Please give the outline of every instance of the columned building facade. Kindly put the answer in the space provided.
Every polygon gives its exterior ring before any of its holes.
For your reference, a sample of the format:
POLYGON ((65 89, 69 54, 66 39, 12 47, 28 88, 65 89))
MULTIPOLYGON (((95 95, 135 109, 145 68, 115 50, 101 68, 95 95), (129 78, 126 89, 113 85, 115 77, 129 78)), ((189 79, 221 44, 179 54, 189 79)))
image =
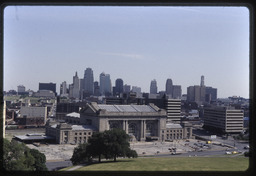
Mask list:
POLYGON ((166 111, 159 108, 152 104, 148 105, 106 105, 94 103, 91 103, 82 111, 81 116, 81 123, 88 125, 92 125, 96 127, 100 132, 111 129, 115 128, 119 128, 125 130, 127 134, 129 134, 132 140, 141 141, 145 141, 146 138, 151 139, 153 138, 159 140, 161 139, 161 131, 166 129, 166 111))

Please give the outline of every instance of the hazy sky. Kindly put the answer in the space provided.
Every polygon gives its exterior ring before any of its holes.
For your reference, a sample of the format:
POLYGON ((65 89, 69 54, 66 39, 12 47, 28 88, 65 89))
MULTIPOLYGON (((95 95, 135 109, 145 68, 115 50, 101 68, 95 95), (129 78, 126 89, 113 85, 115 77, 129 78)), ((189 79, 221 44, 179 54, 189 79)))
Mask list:
POLYGON ((151 80, 156 79, 159 92, 165 89, 166 79, 171 78, 174 85, 182 85, 182 94, 186 94, 188 86, 199 85, 201 75, 205 75, 205 85, 217 88, 219 98, 236 95, 249 98, 249 10, 245 7, 133 7, 92 7, 80 6, 76 7, 24 6, 8 6, 4 11, 4 90, 16 89, 21 84, 27 88, 37 91, 39 82, 51 82, 56 83, 58 93, 60 83, 64 81, 71 85, 73 76, 77 70, 79 78, 83 77, 85 68, 89 67, 93 69, 95 81, 99 81, 99 74, 103 71, 111 76, 113 87, 117 78, 122 78, 125 84, 141 87, 143 92, 149 92, 151 80))

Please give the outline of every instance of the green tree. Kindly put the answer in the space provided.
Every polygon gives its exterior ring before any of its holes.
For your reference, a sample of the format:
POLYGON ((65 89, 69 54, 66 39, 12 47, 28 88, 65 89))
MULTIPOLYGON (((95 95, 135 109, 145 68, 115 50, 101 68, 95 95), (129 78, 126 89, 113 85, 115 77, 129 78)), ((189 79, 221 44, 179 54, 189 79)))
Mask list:
POLYGON ((106 146, 105 142, 106 140, 104 134, 105 133, 97 132, 98 133, 94 133, 91 137, 90 139, 89 137, 87 149, 88 153, 91 157, 98 157, 98 162, 101 162, 101 157, 106 153, 105 149, 106 151, 106 146))
POLYGON ((34 158, 30 153, 30 149, 23 144, 24 143, 19 143, 15 141, 10 142, 6 139, 4 139, 3 144, 4 142, 3 153, 3 165, 6 170, 34 170, 33 164, 35 163, 35 159, 34 158))
POLYGON ((126 156, 127 151, 131 150, 129 149, 130 145, 128 141, 129 141, 129 135, 127 135, 125 131, 117 128, 110 130, 104 132, 104 138, 106 139, 105 148, 105 153, 115 159, 113 160, 116 161, 116 158, 119 156, 126 156))
POLYGON ((35 169, 35 171, 46 171, 48 170, 45 164, 46 162, 46 158, 44 154, 35 149, 30 149, 30 152, 33 157, 34 157, 35 161, 34 165, 33 165, 35 169))
POLYGON ((88 144, 79 144, 78 146, 74 148, 73 154, 71 158, 71 163, 72 161, 73 165, 75 165, 87 162, 89 160, 89 156, 87 150, 87 148, 88 144))

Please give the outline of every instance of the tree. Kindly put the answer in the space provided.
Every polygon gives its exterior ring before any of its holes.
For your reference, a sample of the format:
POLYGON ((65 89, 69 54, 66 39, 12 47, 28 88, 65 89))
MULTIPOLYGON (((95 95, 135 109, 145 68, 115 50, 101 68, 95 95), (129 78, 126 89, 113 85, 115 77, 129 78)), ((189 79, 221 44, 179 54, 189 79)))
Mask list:
POLYGON ((45 164, 46 162, 46 158, 44 154, 35 149, 30 149, 30 152, 33 157, 34 157, 35 161, 34 165, 33 165, 35 169, 35 171, 46 171, 48 170, 45 164))
POLYGON ((129 139, 129 135, 127 135, 125 131, 120 129, 113 129, 107 131, 94 133, 88 141, 88 144, 81 144, 73 150, 73 155, 71 159, 71 160, 73 164, 80 164, 89 161, 93 157, 98 157, 98 161, 101 162, 101 159, 103 155, 106 159, 113 158, 114 158, 114 162, 118 156, 122 156, 125 157, 125 156, 134 158, 138 156, 136 151, 130 149, 129 139))
POLYGON ((30 149, 23 143, 19 143, 13 139, 10 143, 7 139, 3 139, 3 156, 2 160, 3 166, 4 169, 10 171, 15 171, 19 170, 24 171, 46 171, 47 169, 45 164, 46 160, 45 155, 41 153, 37 150, 35 149, 30 149))
POLYGON ((104 132, 104 136, 106 140, 105 146, 105 155, 108 155, 115 159, 113 160, 116 161, 116 158, 119 156, 126 156, 128 150, 129 152, 130 148, 130 145, 128 141, 129 141, 129 135, 127 135, 125 131, 117 128, 107 131, 104 132))
POLYGON ((33 165, 35 163, 35 159, 34 158, 30 153, 29 148, 24 145, 26 144, 16 142, 16 141, 9 142, 7 139, 4 139, 4 143, 3 154, 4 152, 3 159, 3 164, 5 169, 8 170, 26 170, 30 171, 34 170, 33 165))
POLYGON ((73 165, 75 165, 87 162, 89 160, 89 156, 87 150, 88 144, 80 144, 75 148, 74 149, 73 154, 71 158, 71 163, 72 161, 73 165))
POLYGON ((106 150, 104 133, 96 132, 98 133, 94 133, 91 137, 90 139, 89 137, 88 143, 89 143, 86 149, 87 149, 88 154, 92 157, 98 157, 98 161, 101 162, 101 156, 106 153, 106 150))

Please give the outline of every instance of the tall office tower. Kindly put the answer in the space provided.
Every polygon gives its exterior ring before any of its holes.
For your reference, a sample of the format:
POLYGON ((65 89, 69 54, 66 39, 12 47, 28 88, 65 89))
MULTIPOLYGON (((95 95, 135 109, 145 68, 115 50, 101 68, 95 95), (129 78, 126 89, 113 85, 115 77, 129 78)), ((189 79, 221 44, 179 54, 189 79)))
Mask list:
POLYGON ((194 85, 196 86, 189 86, 187 89, 187 101, 195 102, 199 105, 203 104, 203 103, 205 100, 205 86, 202 86, 202 87, 198 85, 194 85))
POLYGON ((124 93, 127 93, 131 91, 131 86, 126 84, 125 84, 123 88, 124 93))
POLYGON ((56 95, 56 83, 39 83, 39 90, 50 90, 54 92, 56 95))
POLYGON ((204 83, 204 76, 202 74, 201 79, 200 86, 205 86, 204 83))
POLYGON ((110 76, 109 74, 105 74, 103 71, 100 75, 100 91, 101 95, 111 96, 110 95, 112 94, 112 90, 111 90, 112 88, 110 76))
POLYGON ((172 98, 177 99, 181 99, 182 92, 181 85, 173 85, 173 87, 172 98))
POLYGON ((140 94, 141 92, 141 88, 136 86, 132 86, 132 92, 137 92, 135 93, 140 94))
POLYGON ((93 70, 90 68, 86 68, 85 72, 84 73, 84 93, 87 95, 85 96, 93 95, 94 87, 94 83, 93 70))
POLYGON ((80 98, 82 101, 83 97, 84 85, 84 79, 82 78, 78 80, 80 81, 79 82, 80 86, 79 85, 80 92, 79 90, 80 94, 80 98))
POLYGON ((157 94, 157 81, 155 79, 151 81, 150 88, 150 94, 157 94))
POLYGON ((77 71, 74 77, 73 75, 73 98, 78 98, 79 100, 80 96, 80 82, 79 78, 77 74, 77 71))
POLYGON ((167 99, 166 102, 166 106, 167 118, 167 122, 180 123, 181 117, 181 99, 167 99))
POLYGON ((121 95, 119 94, 123 93, 123 81, 120 77, 119 79, 116 79, 115 84, 115 92, 112 93, 115 95, 121 95))
POLYGON ((217 99, 217 88, 207 87, 205 89, 205 101, 209 103, 212 101, 216 101, 217 99))
POLYGON ((96 96, 100 96, 100 88, 99 83, 100 82, 96 81, 94 83, 94 95, 96 96))
POLYGON ((73 83, 69 85, 69 96, 70 98, 74 98, 79 99, 80 97, 80 82, 79 78, 77 74, 77 73, 76 71, 75 76, 73 76, 73 83))
POLYGON ((166 90, 165 90, 167 95, 171 98, 172 98, 173 88, 173 86, 172 79, 167 79, 166 84, 166 90))
POLYGON ((67 85, 66 81, 65 81, 61 83, 60 88, 60 96, 63 97, 67 96, 67 85))

